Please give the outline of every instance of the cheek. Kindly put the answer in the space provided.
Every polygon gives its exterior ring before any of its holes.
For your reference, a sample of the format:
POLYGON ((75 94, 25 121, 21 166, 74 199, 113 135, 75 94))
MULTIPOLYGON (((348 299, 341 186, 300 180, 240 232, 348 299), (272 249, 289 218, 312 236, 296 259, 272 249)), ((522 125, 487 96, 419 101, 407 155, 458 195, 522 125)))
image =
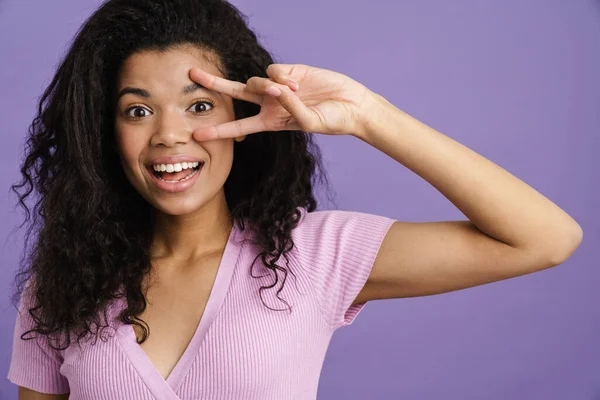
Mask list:
POLYGON ((233 139, 227 139, 215 141, 214 145, 210 146, 205 146, 206 150, 209 152, 210 156, 218 161, 226 161, 233 157, 233 139))
POLYGON ((142 138, 134 132, 121 131, 121 132, 116 133, 115 140, 117 149, 122 159, 126 162, 137 161, 144 147, 144 141, 139 139, 142 138))
POLYGON ((210 158, 210 167, 216 174, 227 176, 229 173, 233 159, 233 139, 228 139, 226 140, 219 140, 208 142, 204 142, 203 148, 204 147, 210 158))

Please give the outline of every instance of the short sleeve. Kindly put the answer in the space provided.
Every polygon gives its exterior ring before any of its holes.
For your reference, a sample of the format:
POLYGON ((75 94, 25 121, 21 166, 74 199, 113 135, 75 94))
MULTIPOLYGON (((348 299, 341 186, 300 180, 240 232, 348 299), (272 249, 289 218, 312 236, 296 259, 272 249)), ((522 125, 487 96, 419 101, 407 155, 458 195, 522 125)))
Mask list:
POLYGON ((369 276, 379 249, 387 232, 395 220, 382 216, 358 212, 337 210, 312 212, 308 213, 302 208, 302 217, 292 235, 297 251, 297 257, 310 279, 323 314, 326 320, 334 330, 351 324, 367 303, 352 304, 364 286, 369 276))
POLYGON ((22 295, 17 315, 14 332, 11 362, 7 378, 13 383, 42 393, 51 394, 64 394, 70 391, 67 379, 59 372, 63 359, 61 352, 49 346, 45 337, 34 332, 28 333, 26 338, 35 337, 37 338, 26 340, 21 339, 21 335, 34 327, 34 322, 27 310, 32 306, 27 284, 22 295))

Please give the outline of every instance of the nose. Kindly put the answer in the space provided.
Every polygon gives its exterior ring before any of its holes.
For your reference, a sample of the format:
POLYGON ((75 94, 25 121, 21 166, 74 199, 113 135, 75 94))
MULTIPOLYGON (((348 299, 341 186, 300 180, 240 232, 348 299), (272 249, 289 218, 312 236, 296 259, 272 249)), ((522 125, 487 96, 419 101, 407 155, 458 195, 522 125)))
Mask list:
POLYGON ((151 139, 151 146, 158 146, 162 145, 168 147, 172 147, 178 144, 185 144, 191 140, 193 131, 186 120, 185 116, 176 110, 168 110, 157 115, 157 122, 155 131, 151 139))

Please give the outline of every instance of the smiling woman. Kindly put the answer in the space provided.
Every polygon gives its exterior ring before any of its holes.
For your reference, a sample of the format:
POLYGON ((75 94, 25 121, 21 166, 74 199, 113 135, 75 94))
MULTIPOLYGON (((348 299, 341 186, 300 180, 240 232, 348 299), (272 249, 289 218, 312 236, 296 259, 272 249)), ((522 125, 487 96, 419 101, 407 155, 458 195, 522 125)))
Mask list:
MULTIPOLYGON (((297 380, 300 365, 290 364, 284 377, 279 364, 291 356, 298 343, 285 342, 272 347, 269 337, 279 328, 278 336, 305 341, 308 347, 322 343, 301 356, 310 364, 323 357, 327 334, 317 339, 294 331, 310 317, 328 327, 319 310, 319 300, 313 296, 301 297, 312 284, 307 268, 288 258, 294 242, 292 230, 300 225, 301 216, 316 209, 313 186, 318 176, 324 178, 318 149, 309 134, 300 130, 255 133, 251 137, 198 141, 191 136, 195 130, 259 114, 260 106, 207 88, 189 78, 192 67, 241 83, 257 76, 265 77, 272 58, 247 26, 241 13, 233 5, 221 0, 111 0, 98 9, 83 26, 40 101, 40 112, 33 122, 27 156, 22 167, 23 181, 13 187, 23 202, 35 188, 41 195, 35 207, 44 215, 31 258, 17 277, 20 301, 9 379, 29 391, 50 394, 70 393, 72 399, 183 399, 217 396, 221 389, 233 398, 285 398, 316 391, 319 363, 308 369, 307 379, 297 380), (256 332, 244 341, 252 346, 244 349, 232 325, 256 332), (266 370, 255 351, 261 348, 271 354, 273 371, 266 370), (109 325, 118 332, 107 342, 91 340, 109 325), (296 275, 300 291, 290 291, 284 283, 289 272, 296 275), (247 386, 234 383, 240 376, 255 376, 247 386), (212 389, 209 383, 225 379, 231 383, 212 389), (207 361, 195 360, 201 345, 207 361), (210 374, 196 372, 208 362, 210 374), (284 311, 298 309, 291 321, 284 311), (228 26, 229 35, 223 35, 222 26, 228 26), (243 313, 254 318, 239 320, 243 313), (116 371, 109 377, 100 371, 116 371), (218 341, 219 353, 212 353, 218 341), (87 167, 71 169, 74 164, 87 167)), ((377 229, 382 236, 386 218, 377 229)), ((364 257, 363 270, 369 261, 369 252, 364 257)), ((32 226, 39 222, 34 212, 32 226)), ((343 300, 350 303, 351 292, 343 300)))
POLYGON ((40 227, 31 255, 18 277, 20 302, 8 379, 20 386, 22 400, 44 394, 75 399, 316 399, 321 367, 333 332, 352 323, 368 301, 443 293, 531 273, 562 263, 580 245, 583 230, 569 215, 516 177, 464 146, 415 119, 354 80, 342 74, 301 64, 275 64, 236 8, 223 0, 109 0, 86 21, 42 98, 30 131, 27 155, 21 170, 24 179, 13 187, 23 205, 34 188, 40 193, 31 227, 40 227), (407 223, 376 215, 348 211, 317 211, 313 188, 321 160, 312 133, 355 136, 427 180, 468 217, 468 221, 407 223), (105 327, 115 331, 105 341, 101 333, 105 327), (285 285, 289 272, 294 278, 294 286, 285 285))

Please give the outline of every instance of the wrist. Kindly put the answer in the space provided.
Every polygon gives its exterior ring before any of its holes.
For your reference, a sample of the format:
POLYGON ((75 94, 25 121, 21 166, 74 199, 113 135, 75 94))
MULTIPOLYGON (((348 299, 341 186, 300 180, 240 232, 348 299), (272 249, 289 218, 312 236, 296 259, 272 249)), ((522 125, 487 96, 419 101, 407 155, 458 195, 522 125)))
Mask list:
POLYGON ((360 107, 362 111, 357 130, 353 135, 368 143, 370 139, 375 134, 380 131, 382 126, 386 124, 385 120, 388 118, 392 108, 398 110, 382 96, 369 90, 368 91, 362 106, 360 107))

